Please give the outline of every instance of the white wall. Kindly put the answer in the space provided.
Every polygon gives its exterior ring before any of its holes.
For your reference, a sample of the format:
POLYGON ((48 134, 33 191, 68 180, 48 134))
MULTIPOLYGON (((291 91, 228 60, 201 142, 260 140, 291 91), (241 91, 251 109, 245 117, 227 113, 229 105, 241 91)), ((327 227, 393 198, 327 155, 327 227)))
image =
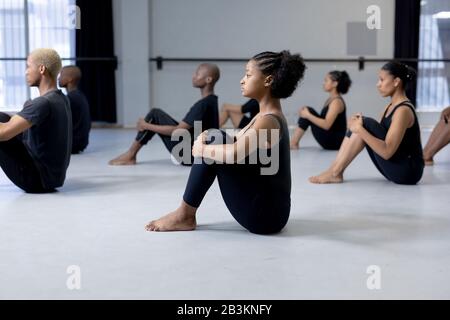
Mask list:
POLYGON ((118 58, 118 69, 116 73, 117 99, 117 112, 118 124, 126 126, 135 126, 138 118, 143 116, 148 111, 150 103, 150 94, 149 90, 150 80, 149 64, 148 60, 150 55, 150 39, 149 34, 150 26, 150 4, 149 0, 134 0, 130 1, 118 0, 113 0, 114 30, 115 51, 118 58))
MULTIPOLYGON (((164 63, 164 70, 157 70, 154 63, 150 64, 150 75, 147 60, 150 56, 181 57, 228 57, 247 58, 261 51, 289 49, 293 52, 299 52, 306 58, 354 58, 346 55, 347 45, 347 22, 356 21, 365 22, 367 18, 366 8, 370 5, 378 5, 381 9, 382 29, 377 31, 378 50, 376 55, 370 57, 389 58, 393 56, 394 46, 394 0, 388 0, 228 0, 114 0, 116 12, 115 28, 119 60, 118 85, 121 97, 119 118, 124 125, 134 125, 137 118, 144 115, 150 106, 163 108, 177 119, 181 119, 191 105, 200 98, 198 90, 191 87, 191 77, 198 63, 164 63)), ((375 117, 386 102, 378 96, 375 85, 380 64, 367 64, 363 72, 358 71, 356 63, 346 64, 309 63, 304 82, 294 95, 282 104, 291 124, 295 122, 298 105, 309 105, 320 108, 327 96, 322 90, 322 80, 325 74, 332 69, 347 70, 354 81, 354 85, 346 98, 350 113, 358 111, 375 117)), ((241 103, 247 100, 240 95, 239 82, 243 74, 244 63, 218 63, 223 75, 216 88, 220 103, 226 102, 241 103)))

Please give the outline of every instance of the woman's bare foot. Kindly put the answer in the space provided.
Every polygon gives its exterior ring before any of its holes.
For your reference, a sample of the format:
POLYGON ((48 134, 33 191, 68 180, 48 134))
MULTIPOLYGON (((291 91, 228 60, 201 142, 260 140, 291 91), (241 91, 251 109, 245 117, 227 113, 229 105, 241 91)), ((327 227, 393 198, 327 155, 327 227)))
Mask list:
POLYGON ((337 174, 331 169, 329 169, 317 176, 310 177, 309 180, 311 183, 318 184, 325 184, 338 183, 342 183, 343 181, 343 174, 341 173, 337 174))
POLYGON ((130 153, 131 152, 127 152, 110 161, 109 162, 108 164, 114 166, 119 166, 136 165, 136 156, 130 153))
POLYGON ((293 150, 299 150, 299 145, 297 144, 290 144, 290 149, 293 150))
POLYGON ((181 206, 175 211, 166 215, 159 219, 151 222, 144 228, 148 231, 163 232, 174 231, 191 231, 196 229, 196 225, 195 211, 187 210, 181 206))

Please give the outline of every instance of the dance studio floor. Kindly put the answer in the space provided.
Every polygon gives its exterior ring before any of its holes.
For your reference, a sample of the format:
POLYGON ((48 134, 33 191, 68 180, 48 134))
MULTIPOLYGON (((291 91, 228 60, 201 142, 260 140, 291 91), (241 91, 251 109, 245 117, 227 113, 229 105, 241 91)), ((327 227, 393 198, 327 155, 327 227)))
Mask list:
POLYGON ((365 151, 358 157, 345 176, 346 183, 339 185, 311 185, 306 178, 325 169, 336 153, 320 150, 310 135, 306 135, 302 150, 292 153, 292 209, 289 224, 282 233, 274 236, 261 236, 250 234, 239 226, 227 211, 216 183, 207 195, 198 214, 198 231, 179 233, 149 233, 144 231, 144 224, 176 208, 180 201, 190 169, 172 165, 160 140, 155 138, 140 155, 139 165, 132 167, 109 167, 106 162, 127 147, 134 137, 134 130, 97 129, 92 131, 90 147, 84 155, 73 157, 65 186, 58 193, 47 195, 26 195, 12 185, 0 170, 0 299, 395 299, 399 298, 414 299, 450 299, 450 200, 450 149, 436 158, 438 165, 427 169, 419 186, 399 186, 384 180, 371 163, 365 151), (81 290, 69 290, 66 283, 73 274, 67 274, 67 268, 74 265, 80 267, 81 290), (370 290, 366 283, 379 275, 381 288, 370 290), (372 275, 367 273, 369 266, 378 266, 380 272, 372 275))

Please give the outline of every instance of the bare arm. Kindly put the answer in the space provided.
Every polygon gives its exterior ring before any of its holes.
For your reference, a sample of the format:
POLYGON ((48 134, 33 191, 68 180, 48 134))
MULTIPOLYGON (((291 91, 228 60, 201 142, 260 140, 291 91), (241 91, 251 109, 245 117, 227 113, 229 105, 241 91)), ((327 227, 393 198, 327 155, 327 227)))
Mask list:
POLYGON ((392 118, 392 123, 387 133, 385 140, 379 139, 369 133, 365 128, 361 126, 358 131, 359 136, 363 139, 366 144, 385 160, 389 159, 394 155, 401 143, 404 137, 406 130, 413 125, 414 121, 414 116, 412 111, 407 107, 399 107, 395 113, 392 118))
POLYGON ((247 156, 255 151, 259 147, 264 147, 269 148, 279 142, 279 135, 272 142, 271 129, 280 129, 278 122, 271 116, 263 116, 256 120, 253 126, 243 134, 239 136, 234 144, 212 145, 207 145, 203 143, 206 136, 205 132, 198 138, 193 148, 193 153, 194 157, 201 157, 213 160, 220 163, 236 163, 244 160, 247 156), (261 135, 264 131, 262 130, 267 130, 266 136, 261 135), (260 140, 264 138, 264 141, 260 140))
POLYGON ((317 126, 325 130, 329 130, 331 128, 335 121, 337 117, 344 109, 344 105, 341 99, 334 99, 329 106, 328 112, 327 113, 325 119, 324 119, 317 117, 310 113, 307 117, 307 119, 317 126))
POLYGON ((238 114, 242 114, 242 106, 240 105, 238 105, 226 103, 223 106, 223 110, 229 112, 238 114))
POLYGON ((7 141, 13 138, 22 133, 30 128, 31 128, 32 124, 28 121, 20 116, 16 115, 15 115, 6 123, 0 123, 0 141, 7 141))

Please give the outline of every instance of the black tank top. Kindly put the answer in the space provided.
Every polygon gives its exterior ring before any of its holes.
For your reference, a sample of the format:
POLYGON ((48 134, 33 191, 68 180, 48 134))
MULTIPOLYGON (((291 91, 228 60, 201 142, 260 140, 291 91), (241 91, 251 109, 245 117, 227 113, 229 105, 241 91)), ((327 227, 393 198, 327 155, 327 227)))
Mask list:
MULTIPOLYGON (((291 184, 290 142, 288 126, 286 121, 284 118, 274 114, 267 114, 266 116, 271 116, 277 119, 280 126, 279 143, 267 150, 257 149, 258 155, 258 159, 260 159, 259 153, 262 152, 274 161, 273 152, 278 152, 278 170, 273 174, 261 174, 261 170, 265 170, 268 168, 272 168, 273 163, 267 164, 263 164, 258 161, 257 166, 247 166, 248 173, 252 175, 256 179, 255 188, 258 189, 260 194, 275 197, 280 200, 283 199, 286 205, 290 206, 291 184)), ((251 124, 246 131, 252 127, 256 119, 253 119, 251 124)), ((248 163, 249 156, 245 159, 245 163, 248 163)))
POLYGON ((339 113, 329 131, 336 132, 342 132, 345 134, 347 130, 346 106, 345 102, 342 97, 336 97, 331 99, 327 100, 325 105, 321 112, 321 116, 324 120, 329 110, 329 106, 334 99, 339 99, 343 102, 344 106, 344 110, 340 113, 339 113))
POLYGON ((414 107, 411 102, 407 100, 400 103, 394 107, 390 114, 386 118, 386 114, 390 108, 387 108, 383 115, 381 125, 388 131, 391 125, 393 115, 400 106, 408 106, 412 111, 414 115, 415 120, 413 126, 407 129, 404 136, 402 141, 396 152, 392 158, 393 159, 398 156, 411 158, 420 162, 423 162, 423 153, 422 149, 420 128, 417 116, 414 107))
POLYGON ((271 156, 274 151, 278 153, 279 166, 276 174, 267 176, 262 176, 263 178, 265 177, 270 180, 270 184, 272 188, 272 192, 276 192, 289 198, 290 203, 291 185, 291 181, 290 144, 290 140, 288 127, 287 123, 285 119, 279 116, 274 114, 269 114, 278 120, 280 127, 280 136, 278 144, 274 147, 271 148, 271 156))

